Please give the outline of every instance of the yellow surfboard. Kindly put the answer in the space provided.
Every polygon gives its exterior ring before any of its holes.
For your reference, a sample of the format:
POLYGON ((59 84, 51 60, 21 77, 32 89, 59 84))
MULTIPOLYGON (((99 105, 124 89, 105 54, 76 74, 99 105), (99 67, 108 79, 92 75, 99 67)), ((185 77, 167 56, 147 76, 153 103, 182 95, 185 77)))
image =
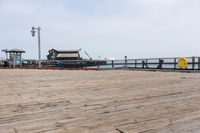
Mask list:
POLYGON ((180 58, 178 61, 178 68, 183 69, 187 69, 188 67, 188 62, 186 58, 180 58))

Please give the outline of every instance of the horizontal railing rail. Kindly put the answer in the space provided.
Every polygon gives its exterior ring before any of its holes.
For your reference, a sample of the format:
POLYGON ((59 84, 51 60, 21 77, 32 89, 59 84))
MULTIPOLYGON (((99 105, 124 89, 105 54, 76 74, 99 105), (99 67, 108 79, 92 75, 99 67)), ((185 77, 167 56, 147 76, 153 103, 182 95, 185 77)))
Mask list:
MULTIPOLYGON (((126 56, 124 59, 116 60, 89 60, 85 59, 79 60, 42 60, 41 63, 43 68, 83 68, 102 69, 122 69, 126 68, 135 69, 180 69, 178 66, 178 62, 181 57, 153 58, 130 59, 129 60, 126 56)), ((200 70, 200 57, 184 57, 186 58, 188 62, 188 67, 184 70, 200 70)), ((36 60, 23 60, 22 65, 23 68, 37 68, 38 66, 38 61, 36 60)))

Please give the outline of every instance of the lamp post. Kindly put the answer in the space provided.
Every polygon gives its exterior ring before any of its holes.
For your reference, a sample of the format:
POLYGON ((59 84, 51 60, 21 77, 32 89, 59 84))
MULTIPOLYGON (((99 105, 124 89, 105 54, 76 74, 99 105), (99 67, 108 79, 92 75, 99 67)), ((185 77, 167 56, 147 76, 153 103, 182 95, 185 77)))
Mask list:
POLYGON ((38 32, 38 58, 39 64, 39 68, 41 68, 41 47, 40 42, 41 44, 40 37, 40 32, 41 28, 39 26, 38 28, 32 27, 31 33, 33 38, 34 36, 35 38, 36 29, 38 32))

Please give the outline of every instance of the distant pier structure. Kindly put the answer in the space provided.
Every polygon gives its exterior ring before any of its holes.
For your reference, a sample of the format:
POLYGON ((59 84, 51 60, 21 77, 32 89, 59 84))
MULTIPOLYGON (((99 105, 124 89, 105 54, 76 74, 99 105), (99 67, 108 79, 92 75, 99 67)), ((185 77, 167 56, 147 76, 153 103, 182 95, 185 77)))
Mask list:
POLYGON ((50 53, 47 55, 47 59, 50 60, 63 60, 61 61, 68 60, 81 60, 80 53, 78 53, 82 50, 81 49, 69 50, 60 50, 52 49, 48 51, 50 53))
POLYGON ((4 52, 5 52, 6 56, 6 60, 5 64, 8 65, 10 66, 8 67, 15 67, 13 68, 18 67, 22 67, 22 54, 26 52, 25 51, 20 49, 14 48, 16 49, 9 49, 11 50, 5 49, 1 51, 4 52))
POLYGON ((85 68, 89 66, 97 66, 101 65, 106 64, 106 61, 104 60, 94 60, 91 58, 87 52, 85 52, 86 54, 90 59, 83 59, 80 55, 80 53, 81 49, 67 50, 62 50, 50 49, 48 52, 50 53, 47 55, 47 59, 49 62, 53 62, 50 64, 55 67, 62 68, 85 68))

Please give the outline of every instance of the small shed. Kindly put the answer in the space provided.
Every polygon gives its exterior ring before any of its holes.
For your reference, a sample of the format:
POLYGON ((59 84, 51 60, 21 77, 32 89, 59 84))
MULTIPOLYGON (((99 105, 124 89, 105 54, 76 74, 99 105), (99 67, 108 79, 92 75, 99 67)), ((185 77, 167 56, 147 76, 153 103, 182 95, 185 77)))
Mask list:
POLYGON ((20 49, 14 48, 16 49, 9 49, 11 50, 5 49, 7 50, 1 50, 6 53, 6 59, 9 64, 10 67, 14 67, 18 66, 22 67, 22 53, 25 53, 25 51, 20 49), (8 55, 9 53, 9 57, 8 55))
POLYGON ((67 60, 79 60, 81 59, 79 51, 80 53, 81 49, 71 50, 59 50, 51 49, 50 51, 49 49, 49 54, 47 55, 47 59, 50 60, 64 60, 62 61, 67 60))

